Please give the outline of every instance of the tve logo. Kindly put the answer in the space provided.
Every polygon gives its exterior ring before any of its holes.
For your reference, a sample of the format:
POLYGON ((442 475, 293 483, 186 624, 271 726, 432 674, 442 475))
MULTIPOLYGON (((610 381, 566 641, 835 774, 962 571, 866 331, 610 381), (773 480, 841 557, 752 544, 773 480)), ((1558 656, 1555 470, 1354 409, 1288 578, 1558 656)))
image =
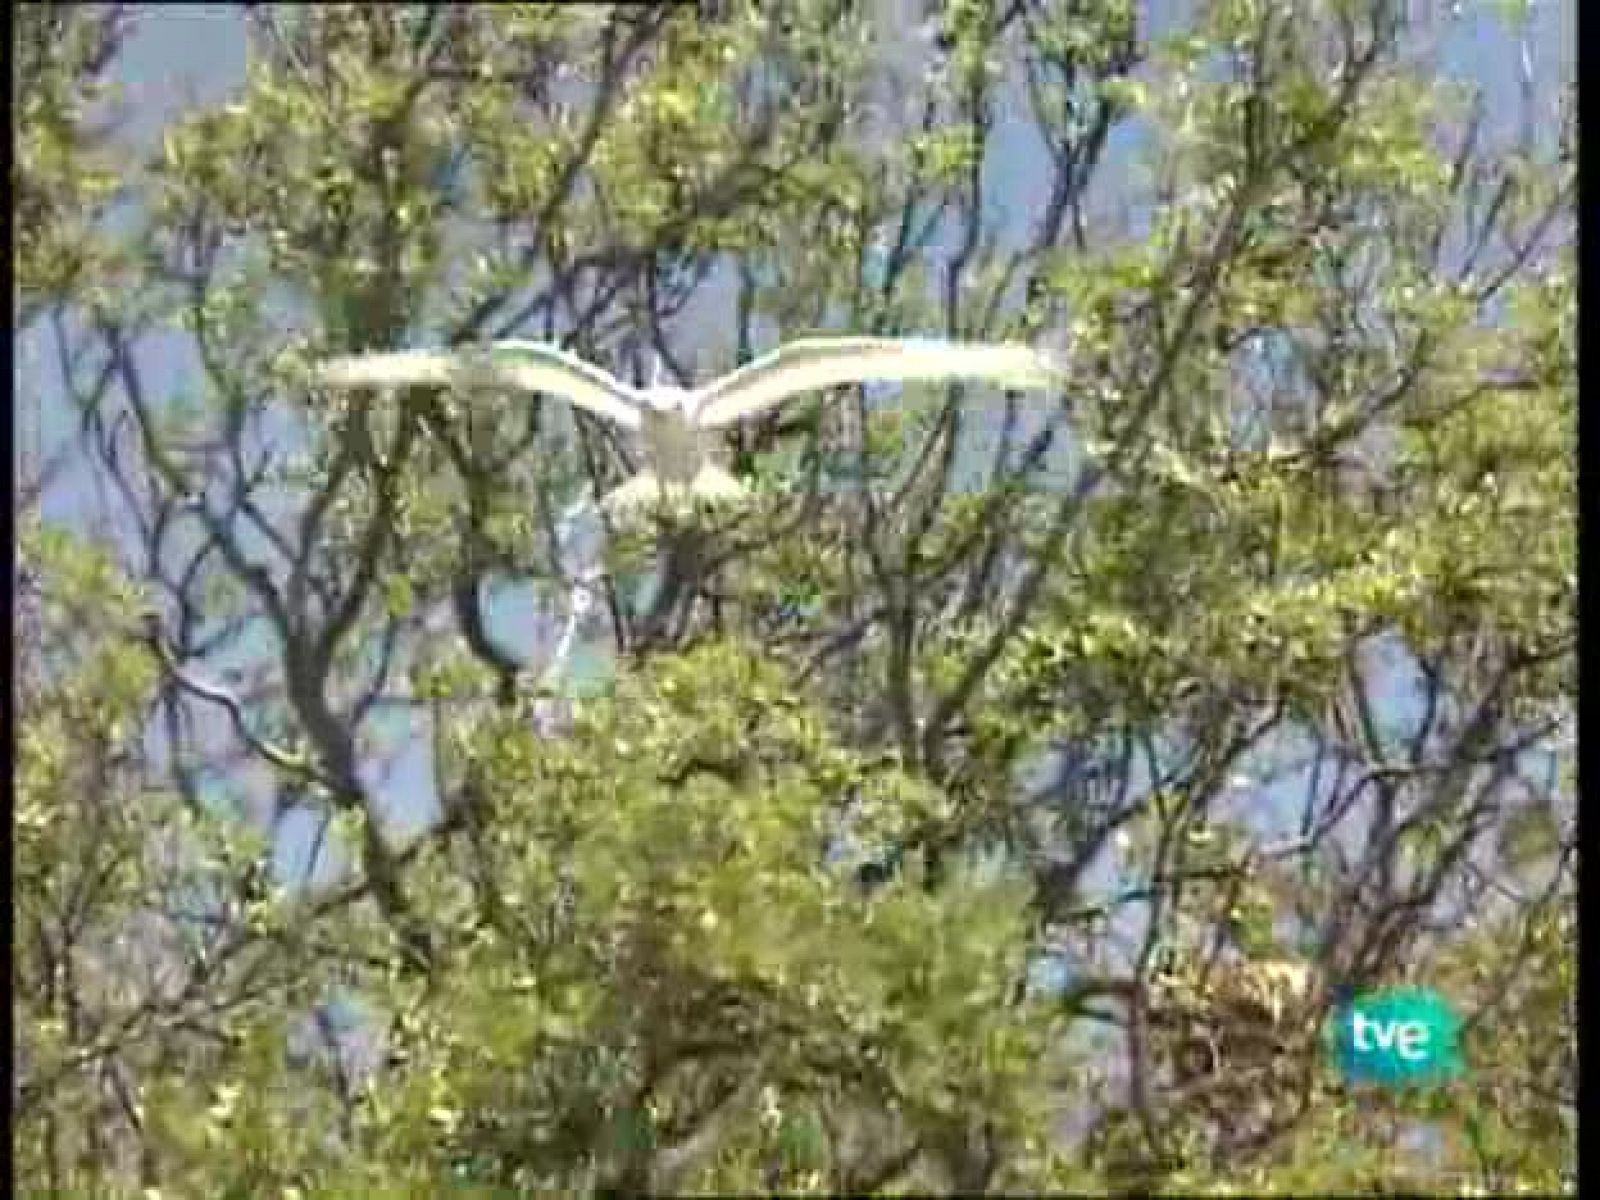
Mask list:
POLYGON ((1331 1041, 1336 1064, 1347 1081, 1376 1083, 1392 1087, 1441 1081, 1459 1073, 1463 1069, 1458 1046, 1459 1020, 1442 997, 1427 988, 1394 988, 1350 997, 1335 1007, 1331 1041))

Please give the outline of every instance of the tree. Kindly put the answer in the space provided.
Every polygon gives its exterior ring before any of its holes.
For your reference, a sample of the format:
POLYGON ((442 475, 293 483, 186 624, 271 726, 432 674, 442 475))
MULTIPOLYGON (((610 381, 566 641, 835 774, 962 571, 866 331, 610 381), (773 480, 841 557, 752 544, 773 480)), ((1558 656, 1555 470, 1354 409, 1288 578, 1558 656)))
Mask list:
MULTIPOLYGON (((17 954, 19 1180, 25 1192, 196 1195, 753 1191, 1558 1187, 1572 1167, 1573 685, 1573 170, 1553 138, 1509 144, 1474 99, 1428 75, 1428 27, 1385 0, 1215 3, 1159 34, 1133 5, 951 3, 914 48, 881 12, 807 0, 696 13, 680 6, 328 6, 248 11, 252 65, 236 96, 174 122, 150 162, 112 162, 140 214, 136 231, 113 234, 68 153, 115 157, 115 147, 63 133, 116 49, 27 59, 49 101, 22 110, 18 195, 56 195, 16 253, 27 322, 49 314, 91 470, 115 489, 126 533, 110 547, 49 526, 25 533, 37 632, 19 667, 17 954), (716 371, 792 335, 838 329, 1061 344, 1074 374, 1057 402, 910 388, 892 405, 857 392, 741 432, 734 449, 760 500, 715 524, 607 535, 601 678, 552 699, 539 657, 504 629, 507 585, 530 587, 540 628, 559 618, 571 569, 557 513, 626 476, 628 447, 601 425, 531 403, 416 390, 380 400, 310 391, 305 367, 326 353, 515 336, 554 338, 620 370, 716 371), (1467 1018, 1470 1074, 1425 1096, 1354 1094, 1331 1075, 1316 1040, 1335 984, 1440 986, 1467 1018), (1045 190, 1037 209, 1004 198, 1010 116, 1029 120, 1045 190), (192 396, 152 384, 152 346, 177 334, 198 364, 192 396), (39 246, 93 229, 96 252, 53 274, 39 246)), ((56 19, 81 32, 114 15, 82 6, 56 19)))

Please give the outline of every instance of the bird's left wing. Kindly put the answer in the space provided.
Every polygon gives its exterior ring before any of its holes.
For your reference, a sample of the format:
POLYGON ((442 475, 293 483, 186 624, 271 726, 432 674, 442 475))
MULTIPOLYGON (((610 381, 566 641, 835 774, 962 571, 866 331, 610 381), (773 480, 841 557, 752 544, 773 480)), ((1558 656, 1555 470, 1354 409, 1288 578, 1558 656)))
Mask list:
POLYGON ((1056 356, 1024 345, 945 342, 936 340, 846 337, 805 339, 792 342, 712 383, 700 392, 696 420, 706 427, 724 426, 772 409, 791 396, 847 384, 969 380, 991 382, 1010 389, 1047 388, 1062 381, 1063 365, 1056 356))
POLYGON ((313 370, 312 379, 319 386, 331 388, 386 388, 420 386, 446 386, 455 381, 462 365, 450 352, 419 350, 413 351, 373 352, 342 356, 324 360, 313 370))
POLYGON ((642 398, 639 393, 605 371, 550 343, 507 340, 493 344, 487 353, 496 372, 518 387, 558 395, 575 405, 633 431, 640 430, 642 398))
POLYGON ((328 387, 392 387, 423 386, 494 387, 551 394, 632 430, 639 430, 641 419, 634 391, 600 369, 555 346, 544 343, 504 342, 486 347, 465 347, 452 351, 401 351, 368 353, 328 359, 314 373, 315 382, 328 387))

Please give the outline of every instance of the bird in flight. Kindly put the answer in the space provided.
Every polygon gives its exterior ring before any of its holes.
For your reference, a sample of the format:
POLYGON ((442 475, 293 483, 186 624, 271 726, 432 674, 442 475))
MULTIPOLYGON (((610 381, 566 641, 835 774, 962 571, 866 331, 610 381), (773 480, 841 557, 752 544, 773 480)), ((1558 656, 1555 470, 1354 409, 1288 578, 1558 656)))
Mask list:
POLYGON ((793 341, 702 387, 690 389, 662 385, 634 388, 553 344, 514 340, 452 351, 422 350, 366 353, 325 360, 312 379, 327 388, 446 386, 516 390, 549 394, 642 436, 646 467, 600 501, 609 516, 622 519, 678 499, 713 503, 736 500, 748 492, 743 484, 718 464, 715 431, 772 410, 796 396, 851 384, 972 380, 1018 390, 1047 388, 1061 380, 1064 366, 1056 356, 1027 346, 868 337, 823 337, 793 341))

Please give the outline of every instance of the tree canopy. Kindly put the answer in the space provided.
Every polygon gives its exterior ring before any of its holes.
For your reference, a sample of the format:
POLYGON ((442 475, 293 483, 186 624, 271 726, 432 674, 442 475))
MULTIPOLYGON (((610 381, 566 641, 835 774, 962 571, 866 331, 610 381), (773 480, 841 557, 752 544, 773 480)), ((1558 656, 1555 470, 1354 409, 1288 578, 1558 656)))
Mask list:
MULTIPOLYGON (((1216 0, 1183 8, 1041 0, 783 4, 240 6, 250 65, 231 94, 175 115, 147 149, 118 134, 116 61, 154 6, 23 5, 15 22, 14 325, 50 362, 17 375, 17 419, 67 428, 67 458, 24 462, 18 493, 13 1012, 15 1181, 21 1195, 256 1196, 1105 1191, 1557 1191, 1575 1169, 1575 217, 1569 87, 1521 68, 1520 119, 1444 65, 1451 8, 1376 0, 1216 0), (574 594, 573 502, 626 479, 635 449, 614 428, 540 399, 415 388, 384 396, 313 389, 307 369, 325 355, 522 337, 555 341, 623 375, 704 379, 801 335, 841 332, 1026 342, 1063 351, 1069 379, 1043 397, 972 387, 849 388, 740 428, 729 443, 752 502, 697 525, 598 531, 599 604, 574 626, 582 652, 551 658, 574 594), (1435 987, 1463 1017, 1466 1072, 1435 1089, 1377 1092, 1341 1081, 1318 1036, 1342 988, 1435 987), (63 487, 103 497, 100 522, 51 515, 63 487)), ((1487 5, 1480 19, 1513 55, 1530 13, 1487 5)))

